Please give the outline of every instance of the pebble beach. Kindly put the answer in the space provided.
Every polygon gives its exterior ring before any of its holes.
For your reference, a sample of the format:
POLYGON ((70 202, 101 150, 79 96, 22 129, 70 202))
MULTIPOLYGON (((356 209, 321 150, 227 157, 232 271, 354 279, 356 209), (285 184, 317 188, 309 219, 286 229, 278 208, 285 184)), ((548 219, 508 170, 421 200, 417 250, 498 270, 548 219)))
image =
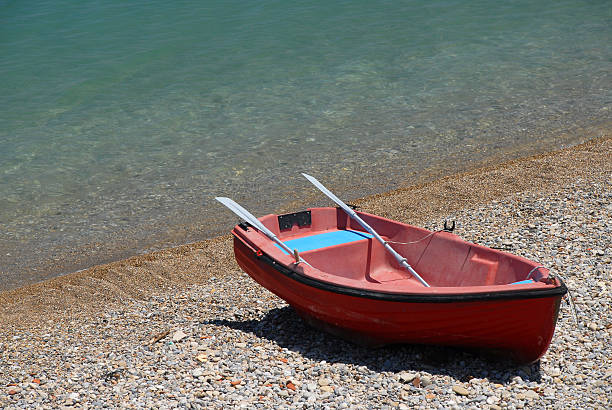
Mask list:
POLYGON ((612 171, 612 140, 607 128, 602 129, 602 136, 579 146, 483 168, 356 201, 361 210, 437 230, 445 219, 457 221, 456 234, 467 240, 536 260, 564 279, 574 300, 575 317, 565 297, 551 346, 540 362, 522 366, 481 352, 444 347, 405 345, 372 349, 358 346, 308 327, 287 304, 254 282, 234 263, 231 239, 228 235, 107 264, 0 294, 0 407, 5 408, 331 408, 492 408, 585 408, 606 409, 612 406, 612 171))

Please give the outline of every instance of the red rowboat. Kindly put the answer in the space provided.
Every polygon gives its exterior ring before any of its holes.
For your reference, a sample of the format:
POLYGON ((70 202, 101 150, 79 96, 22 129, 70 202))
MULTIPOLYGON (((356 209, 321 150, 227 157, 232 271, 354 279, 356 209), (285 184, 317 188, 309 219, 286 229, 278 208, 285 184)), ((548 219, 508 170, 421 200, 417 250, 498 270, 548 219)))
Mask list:
POLYGON ((447 231, 435 232, 365 213, 356 212, 368 224, 407 261, 430 287, 426 287, 400 265, 384 247, 342 210, 337 208, 313 208, 306 211, 287 215, 268 215, 258 219, 287 246, 283 249, 260 230, 247 223, 239 224, 232 230, 236 260, 242 269, 260 284, 286 301, 304 318, 314 326, 355 342, 372 345, 404 343, 446 345, 493 349, 505 352, 521 362, 536 362, 547 350, 554 332, 561 299, 567 291, 565 284, 536 263, 521 257, 467 242, 447 231), (298 251, 293 255, 286 251, 287 247, 298 251))

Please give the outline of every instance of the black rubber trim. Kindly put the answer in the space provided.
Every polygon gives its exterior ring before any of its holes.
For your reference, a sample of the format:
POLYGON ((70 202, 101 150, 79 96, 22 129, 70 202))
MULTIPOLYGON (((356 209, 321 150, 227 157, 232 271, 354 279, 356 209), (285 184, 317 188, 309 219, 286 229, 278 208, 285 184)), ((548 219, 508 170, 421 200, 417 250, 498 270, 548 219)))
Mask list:
POLYGON ((559 278, 561 285, 557 287, 544 289, 490 292, 469 293, 461 294, 408 294, 381 292, 374 291, 338 285, 318 280, 302 274, 281 264, 266 254, 258 256, 254 253, 254 257, 273 267, 275 270, 287 277, 309 286, 335 293, 365 298, 395 302, 428 303, 450 303, 483 301, 502 300, 512 300, 543 298, 562 296, 567 293, 567 288, 564 282, 559 278))

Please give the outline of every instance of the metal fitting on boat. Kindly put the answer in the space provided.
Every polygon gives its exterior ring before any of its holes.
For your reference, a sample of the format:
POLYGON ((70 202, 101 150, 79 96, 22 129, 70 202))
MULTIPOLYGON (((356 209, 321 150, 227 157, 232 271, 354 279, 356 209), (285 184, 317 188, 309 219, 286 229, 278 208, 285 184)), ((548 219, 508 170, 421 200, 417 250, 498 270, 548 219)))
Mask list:
POLYGON ((451 233, 454 231, 456 225, 454 220, 452 221, 452 225, 448 226, 448 220, 445 220, 444 222, 444 226, 443 231, 451 233))

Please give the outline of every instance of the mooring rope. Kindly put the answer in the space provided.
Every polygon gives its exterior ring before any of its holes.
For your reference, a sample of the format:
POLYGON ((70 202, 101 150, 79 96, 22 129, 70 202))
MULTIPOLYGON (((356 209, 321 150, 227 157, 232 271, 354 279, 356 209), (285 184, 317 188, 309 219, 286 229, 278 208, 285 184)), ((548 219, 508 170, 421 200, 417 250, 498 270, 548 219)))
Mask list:
POLYGON ((532 273, 538 269, 542 268, 547 269, 550 273, 550 269, 549 269, 544 266, 536 266, 529 272, 525 280, 527 280, 531 279, 531 277, 532 273))
POLYGON ((440 232, 444 231, 443 228, 442 230, 438 230, 430 233, 423 237, 415 241, 407 242, 390 241, 390 240, 384 241, 387 243, 400 244, 407 245, 411 244, 415 244, 422 241, 435 234, 440 232))
MULTIPOLYGON (((568 288, 566 284, 568 300, 568 304, 572 313, 574 320, 576 325, 578 325, 578 321, 575 306, 574 300, 569 288, 568 288)), ((566 281, 562 276, 557 273, 553 273, 555 274, 549 275, 549 278, 554 279, 556 276, 560 279, 565 283, 566 281)), ((550 273, 550 269, 548 269, 549 271, 550 273)))

